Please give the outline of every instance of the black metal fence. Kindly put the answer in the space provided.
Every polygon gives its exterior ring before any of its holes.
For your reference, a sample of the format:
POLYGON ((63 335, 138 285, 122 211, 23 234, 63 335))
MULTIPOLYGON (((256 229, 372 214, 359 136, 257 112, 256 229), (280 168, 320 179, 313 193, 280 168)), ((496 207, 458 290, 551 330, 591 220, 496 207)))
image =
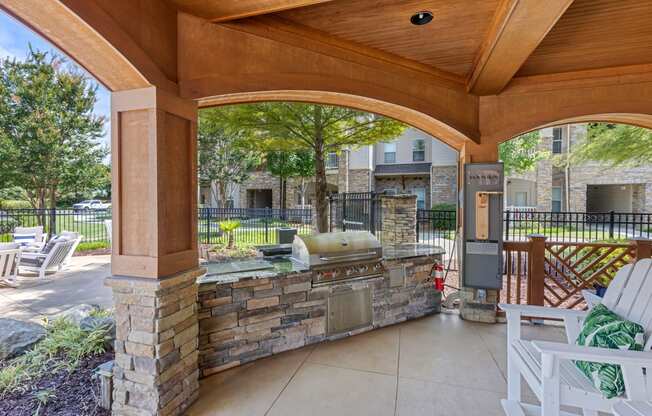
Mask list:
POLYGON ((362 193, 343 193, 333 194, 329 196, 329 231, 363 230, 368 231, 378 236, 382 239, 382 211, 378 193, 371 192, 366 192, 362 193))
POLYGON ((200 208, 198 220, 198 241, 203 244, 227 243, 228 236, 221 230, 220 222, 227 220, 237 220, 240 224, 234 233, 236 243, 241 243, 254 245, 273 244, 278 243, 278 235, 279 229, 288 228, 296 228, 299 235, 311 234, 313 230, 312 223, 312 208, 295 209, 245 208, 200 208))
POLYGON ((652 213, 621 213, 612 211, 599 213, 573 212, 511 211, 507 210, 504 214, 504 226, 505 240, 517 241, 526 239, 529 234, 541 234, 555 241, 587 241, 626 240, 638 237, 650 238, 652 231, 652 213))
POLYGON ((83 241, 91 242, 102 241, 108 241, 106 227, 103 221, 111 219, 111 210, 84 210, 62 209, 8 209, 0 211, 0 242, 10 242, 13 238, 12 234, 16 227, 25 227, 44 226, 44 231, 52 235, 67 231, 79 232, 83 237, 83 241))

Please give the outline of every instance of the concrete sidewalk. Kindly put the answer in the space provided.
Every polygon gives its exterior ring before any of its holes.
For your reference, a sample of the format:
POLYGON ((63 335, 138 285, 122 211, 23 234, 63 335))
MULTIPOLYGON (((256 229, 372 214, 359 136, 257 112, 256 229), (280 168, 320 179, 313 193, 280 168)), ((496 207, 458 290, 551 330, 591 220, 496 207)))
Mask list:
POLYGON ((19 288, 0 287, 0 317, 39 322, 45 317, 49 317, 79 304, 96 304, 103 308, 112 308, 112 294, 111 289, 104 286, 104 279, 110 275, 110 256, 105 254, 100 256, 87 256, 73 257, 65 270, 59 273, 47 275, 45 279, 40 279, 35 275, 18 276, 19 288))

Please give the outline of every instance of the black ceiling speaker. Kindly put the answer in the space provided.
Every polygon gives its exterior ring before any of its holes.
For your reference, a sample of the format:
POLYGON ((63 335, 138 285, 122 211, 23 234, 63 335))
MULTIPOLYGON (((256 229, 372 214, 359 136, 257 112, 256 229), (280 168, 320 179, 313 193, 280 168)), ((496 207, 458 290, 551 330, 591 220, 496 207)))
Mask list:
POLYGON ((421 11, 411 16, 410 20, 413 25, 421 26, 431 22, 433 20, 433 16, 432 12, 428 11, 421 11))

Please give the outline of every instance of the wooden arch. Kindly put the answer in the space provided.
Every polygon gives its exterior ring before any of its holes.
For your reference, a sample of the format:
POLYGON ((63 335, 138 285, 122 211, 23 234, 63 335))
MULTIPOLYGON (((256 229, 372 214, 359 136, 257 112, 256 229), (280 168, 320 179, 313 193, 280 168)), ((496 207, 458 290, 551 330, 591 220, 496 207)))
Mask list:
POLYGON ((199 108, 217 106, 272 101, 304 102, 348 107, 377 114, 398 120, 421 130, 457 150, 461 150, 468 138, 458 131, 442 122, 416 110, 366 97, 332 92, 318 91, 305 91, 282 90, 278 91, 265 91, 222 95, 199 100, 199 108))

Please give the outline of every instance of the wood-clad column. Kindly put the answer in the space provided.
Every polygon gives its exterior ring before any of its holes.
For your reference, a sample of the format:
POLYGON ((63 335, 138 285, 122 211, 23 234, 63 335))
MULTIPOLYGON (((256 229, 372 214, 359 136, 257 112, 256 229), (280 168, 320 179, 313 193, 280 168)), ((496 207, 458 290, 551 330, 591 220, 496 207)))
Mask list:
POLYGON ((150 416, 182 414, 198 396, 198 348, 197 279, 203 271, 198 267, 196 193, 196 134, 197 112, 196 104, 152 87, 113 93, 112 100, 113 246, 112 259, 112 275, 105 283, 112 288, 115 307, 116 331, 112 413, 116 415, 139 415, 150 416))
POLYGON ((197 109, 195 102, 181 99, 161 90, 152 87, 141 89, 112 93, 112 119, 113 233, 112 274, 153 278, 158 278, 198 267, 196 216, 196 131, 197 109))

